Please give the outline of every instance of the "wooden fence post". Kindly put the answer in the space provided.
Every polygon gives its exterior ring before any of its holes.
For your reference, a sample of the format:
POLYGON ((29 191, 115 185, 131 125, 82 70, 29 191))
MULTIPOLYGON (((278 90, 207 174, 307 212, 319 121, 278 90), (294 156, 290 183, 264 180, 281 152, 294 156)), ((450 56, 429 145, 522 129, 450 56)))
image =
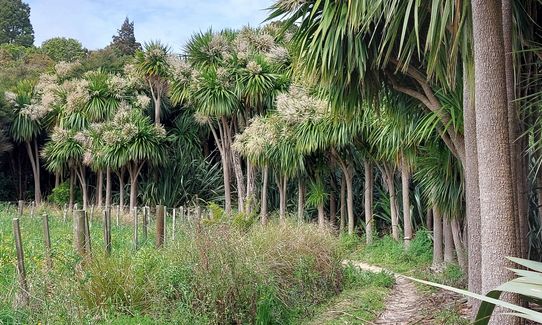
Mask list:
POLYGON ((67 205, 65 202, 63 210, 63 221, 65 224, 67 217, 67 205))
POLYGON ((162 247, 164 239, 164 206, 160 205, 156 205, 156 247, 158 248, 162 247))
POLYGON ((150 208, 151 207, 145 206, 143 209, 143 221, 142 225, 143 235, 143 241, 146 242, 148 233, 147 235, 148 229, 147 231, 148 221, 148 216, 150 208))
POLYGON ((26 274, 24 260, 24 255, 21 236, 20 229, 19 218, 13 218, 13 231, 15 240, 15 244, 17 257, 17 271, 18 277, 19 289, 15 297, 14 305, 16 308, 23 307, 27 306, 29 302, 29 296, 27 284, 26 279, 26 274))
POLYGON ((84 256, 85 254, 85 212, 82 210, 74 210, 74 240, 75 248, 79 254, 79 255, 84 256))
POLYGON ((89 220, 90 224, 89 222, 89 229, 91 229, 92 225, 93 218, 94 214, 94 205, 91 205, 89 220))
POLYGON ((172 217, 172 241, 175 241, 176 221, 176 210, 177 209, 173 208, 172 217))
POLYGON ((85 210, 84 212, 85 218, 85 226, 84 230, 85 240, 85 251, 88 256, 91 252, 91 245, 90 226, 89 217, 85 210))
POLYGON ((110 207, 106 207, 106 208, 103 212, 103 217, 104 239, 105 249, 107 254, 111 254, 111 218, 110 211, 111 213, 110 207))
POLYGON ((181 222, 183 222, 185 218, 184 206, 181 206, 180 209, 180 218, 181 222))
POLYGON ((134 250, 137 250, 138 248, 138 211, 137 206, 133 208, 134 223, 134 227, 133 242, 134 250))
POLYGON ((34 217, 35 203, 35 201, 33 201, 31 202, 30 217, 32 218, 34 217))
POLYGON ((23 200, 19 200, 18 203, 18 214, 19 218, 22 217, 24 208, 24 202, 23 200))
POLYGON ((43 228, 44 238, 45 252, 46 266, 49 271, 52 267, 51 246, 50 238, 49 223, 49 218, 46 212, 43 215, 43 228))
POLYGON ((167 223, 168 217, 167 206, 164 206, 164 220, 163 237, 163 243, 166 244, 167 236, 167 223))
POLYGON ((117 205, 116 216, 116 225, 118 228, 119 224, 119 220, 120 210, 120 205, 117 205))

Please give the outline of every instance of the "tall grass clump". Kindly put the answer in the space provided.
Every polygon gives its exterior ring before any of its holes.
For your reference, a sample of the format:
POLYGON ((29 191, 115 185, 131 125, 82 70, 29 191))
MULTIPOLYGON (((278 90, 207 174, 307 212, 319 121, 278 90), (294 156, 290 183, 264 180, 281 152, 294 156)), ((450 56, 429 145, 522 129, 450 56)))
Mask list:
MULTIPOLYGON (((94 239, 94 251, 91 257, 84 259, 69 257, 69 263, 73 268, 58 262, 62 253, 71 251, 71 242, 66 238, 61 252, 55 248, 56 260, 52 270, 45 272, 42 267, 32 268, 29 276, 31 303, 27 308, 16 311, 9 306, 10 297, 2 297, 2 318, 10 323, 135 323, 218 324, 289 324, 312 313, 315 307, 343 289, 345 277, 341 262, 344 253, 339 241, 331 232, 309 224, 272 223, 264 227, 256 224, 250 227, 229 222, 187 223, 178 227, 175 241, 168 241, 163 249, 155 249, 150 241, 135 252, 130 246, 129 237, 125 246, 114 250, 110 257, 100 251, 100 237, 94 239)), ((58 227, 70 228, 69 224, 53 222, 56 232, 58 227)), ((12 279, 12 289, 16 287, 14 273, 12 279)))

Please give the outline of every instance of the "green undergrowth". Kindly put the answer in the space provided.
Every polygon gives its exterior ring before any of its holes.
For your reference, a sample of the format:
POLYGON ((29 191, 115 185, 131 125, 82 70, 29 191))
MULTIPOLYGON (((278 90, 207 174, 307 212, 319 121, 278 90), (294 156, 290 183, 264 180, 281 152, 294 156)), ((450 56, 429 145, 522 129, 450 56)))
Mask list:
POLYGON ((53 268, 47 272, 45 268, 41 218, 21 217, 21 229, 26 261, 30 297, 30 305, 16 310, 12 305, 16 290, 15 257, 11 224, 14 211, 1 208, 0 216, 0 324, 165 324, 292 324, 315 314, 316 307, 357 284, 364 286, 371 281, 352 274, 341 266, 345 251, 335 235, 314 225, 281 224, 271 223, 267 226, 235 227, 229 222, 178 224, 176 231, 176 240, 172 241, 171 224, 168 225, 165 248, 154 249, 153 222, 150 226, 148 241, 142 243, 136 252, 132 245, 133 228, 128 224, 112 227, 113 249, 111 256, 104 254, 103 246, 102 223, 94 219, 91 230, 93 251, 91 258, 83 259, 74 252, 72 223, 63 221, 60 213, 51 211, 50 227, 53 250, 53 268))

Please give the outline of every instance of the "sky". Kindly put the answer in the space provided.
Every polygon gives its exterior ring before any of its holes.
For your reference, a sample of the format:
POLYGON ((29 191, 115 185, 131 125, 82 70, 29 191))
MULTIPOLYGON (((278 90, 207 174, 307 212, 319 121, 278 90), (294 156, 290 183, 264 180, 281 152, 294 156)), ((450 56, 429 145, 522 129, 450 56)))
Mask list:
POLYGON ((31 7, 31 21, 35 34, 35 45, 40 46, 43 41, 56 36, 75 38, 80 41, 84 47, 92 50, 102 48, 108 45, 126 17, 135 22, 135 35, 137 40, 142 43, 152 40, 159 40, 169 45, 174 52, 182 52, 185 44, 195 32, 208 30, 211 26, 215 31, 225 28, 239 28, 245 25, 257 26, 265 19, 268 12, 264 9, 272 4, 274 0, 25 0, 31 7))

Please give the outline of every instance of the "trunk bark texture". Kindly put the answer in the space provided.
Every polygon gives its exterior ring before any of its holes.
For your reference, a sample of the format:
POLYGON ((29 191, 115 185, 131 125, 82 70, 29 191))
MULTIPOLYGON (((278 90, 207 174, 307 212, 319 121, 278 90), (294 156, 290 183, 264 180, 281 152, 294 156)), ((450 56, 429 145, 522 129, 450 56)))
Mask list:
POLYGON ((454 246, 452 230, 450 220, 448 216, 444 216, 443 219, 443 224, 444 246, 444 262, 447 263, 453 263, 454 261, 454 246))
POLYGON ((434 268, 439 269, 443 262, 443 224, 441 214, 437 207, 433 207, 433 249, 433 260, 432 264, 434 268))
POLYGON ((374 184, 373 173, 373 169, 370 163, 366 159, 364 162, 364 176, 365 180, 364 187, 364 209, 366 229, 366 240, 367 244, 371 244, 373 240, 373 190, 374 184))
POLYGON ((267 199, 268 177, 268 167, 267 165, 263 167, 262 175, 262 179, 261 200, 261 208, 260 212, 261 222, 263 225, 267 224, 267 199))
POLYGON ((412 221, 411 221, 409 192, 410 174, 408 166, 403 159, 401 167, 402 194, 403 213, 404 231, 404 245, 407 249, 410 245, 410 242, 412 238, 412 221))
MULTIPOLYGON (((505 62, 501 1, 477 0, 472 1, 475 71, 476 133, 477 137, 480 202, 482 254, 482 295, 514 277, 513 272, 508 269, 513 267, 513 263, 505 257, 510 256, 520 256, 521 252, 516 235, 517 219, 515 213, 515 202, 513 192, 516 188, 512 178, 511 160, 502 157, 511 157, 511 152, 508 125, 508 116, 505 62)), ((517 324, 519 319, 501 313, 492 317, 492 324, 517 324)), ((519 303, 518 297, 509 295, 509 301, 519 303)))

